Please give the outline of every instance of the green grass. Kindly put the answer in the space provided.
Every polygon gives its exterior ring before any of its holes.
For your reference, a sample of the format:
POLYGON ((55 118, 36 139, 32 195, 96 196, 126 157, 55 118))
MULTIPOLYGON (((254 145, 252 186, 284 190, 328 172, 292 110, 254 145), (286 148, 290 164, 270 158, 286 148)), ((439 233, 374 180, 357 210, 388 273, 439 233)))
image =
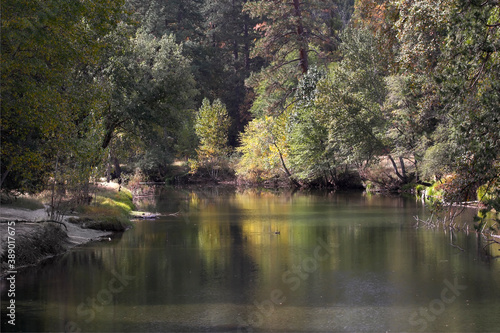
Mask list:
POLYGON ((100 189, 97 194, 96 198, 92 204, 88 206, 81 206, 78 210, 82 218, 72 218, 70 222, 79 224, 86 228, 110 231, 123 231, 131 227, 132 223, 130 221, 131 213, 135 208, 132 199, 132 195, 129 190, 122 188, 121 191, 110 189, 100 189))

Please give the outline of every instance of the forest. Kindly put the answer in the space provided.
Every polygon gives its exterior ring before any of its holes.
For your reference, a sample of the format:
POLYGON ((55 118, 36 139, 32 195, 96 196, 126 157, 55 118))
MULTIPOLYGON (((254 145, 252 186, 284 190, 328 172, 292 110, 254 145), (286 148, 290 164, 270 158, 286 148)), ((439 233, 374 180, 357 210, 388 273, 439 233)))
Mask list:
POLYGON ((143 180, 170 181, 175 179, 234 180, 241 184, 280 185, 342 189, 360 186, 371 189, 396 191, 439 183, 449 202, 474 201, 478 192, 487 203, 500 210, 500 2, 496 0, 92 0, 4 0, 1 7, 1 187, 4 193, 36 193, 55 186, 84 199, 90 183, 106 175, 125 179, 139 175, 143 180), (185 175, 175 175, 180 164, 188 170, 185 175))

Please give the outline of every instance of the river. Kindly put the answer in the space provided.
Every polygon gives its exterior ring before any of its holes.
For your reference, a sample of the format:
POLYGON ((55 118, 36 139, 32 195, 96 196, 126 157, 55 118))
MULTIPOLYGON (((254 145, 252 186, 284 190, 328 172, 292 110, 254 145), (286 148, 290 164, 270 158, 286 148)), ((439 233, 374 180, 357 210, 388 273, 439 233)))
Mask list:
MULTIPOLYGON (((214 188, 205 190, 165 189, 138 202, 139 208, 165 214, 161 219, 136 221, 134 228, 107 241, 93 243, 76 248, 39 266, 21 270, 15 276, 15 326, 8 324, 8 282, 2 279, 2 331, 49 332, 398 332, 423 331, 446 332, 484 332, 500 330, 500 261, 485 254, 482 239, 473 233, 452 233, 434 229, 416 228, 414 216, 426 217, 429 213, 421 203, 413 198, 393 197, 355 193, 297 193, 214 188)), ((499 247, 486 249, 500 256, 499 247)))

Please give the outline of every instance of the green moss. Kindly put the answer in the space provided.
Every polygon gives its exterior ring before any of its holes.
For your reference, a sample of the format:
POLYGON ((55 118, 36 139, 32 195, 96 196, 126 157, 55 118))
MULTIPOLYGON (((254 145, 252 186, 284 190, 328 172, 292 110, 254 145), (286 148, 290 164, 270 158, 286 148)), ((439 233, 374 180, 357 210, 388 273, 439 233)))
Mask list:
POLYGON ((131 192, 127 189, 122 188, 122 190, 116 193, 116 196, 115 201, 117 201, 123 204, 128 206, 130 210, 134 210, 135 209, 135 205, 133 203, 133 197, 131 192))
POLYGON ((102 197, 98 197, 97 199, 97 203, 101 206, 102 206, 115 210, 121 211, 121 214, 126 215, 131 214, 129 213, 133 210, 132 209, 128 204, 108 198, 102 197))

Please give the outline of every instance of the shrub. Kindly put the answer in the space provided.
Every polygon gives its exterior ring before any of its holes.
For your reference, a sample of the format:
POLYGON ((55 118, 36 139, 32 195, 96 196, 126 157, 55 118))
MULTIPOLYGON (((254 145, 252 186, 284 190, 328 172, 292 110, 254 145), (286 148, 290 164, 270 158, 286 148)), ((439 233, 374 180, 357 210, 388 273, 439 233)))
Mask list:
POLYGON ((421 184, 418 184, 415 188, 416 193, 417 195, 421 195, 423 193, 427 191, 428 188, 429 187, 421 184))

